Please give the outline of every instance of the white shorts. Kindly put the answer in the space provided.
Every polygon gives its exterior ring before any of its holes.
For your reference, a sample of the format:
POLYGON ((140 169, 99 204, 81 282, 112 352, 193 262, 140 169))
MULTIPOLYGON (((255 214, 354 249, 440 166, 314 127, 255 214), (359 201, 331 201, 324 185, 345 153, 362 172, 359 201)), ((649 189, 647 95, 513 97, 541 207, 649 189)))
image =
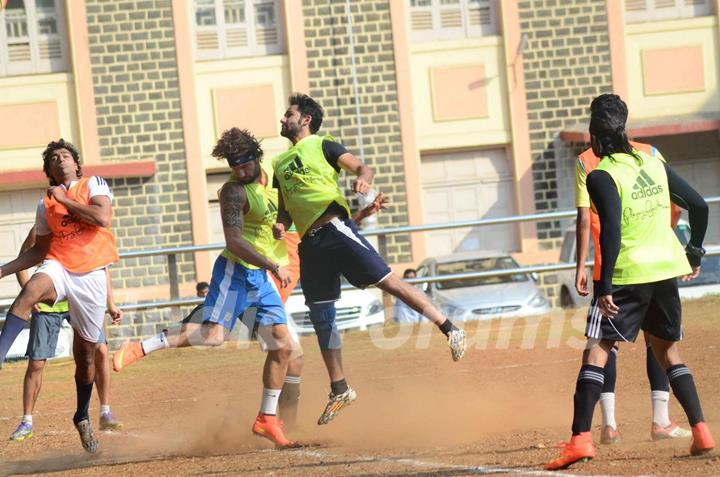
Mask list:
POLYGON ((107 278, 105 268, 86 273, 77 274, 68 271, 56 260, 46 259, 37 269, 34 273, 45 273, 51 278, 57 295, 56 302, 67 300, 69 306, 70 324, 74 329, 84 340, 94 343, 104 342, 103 329, 107 298, 107 278))

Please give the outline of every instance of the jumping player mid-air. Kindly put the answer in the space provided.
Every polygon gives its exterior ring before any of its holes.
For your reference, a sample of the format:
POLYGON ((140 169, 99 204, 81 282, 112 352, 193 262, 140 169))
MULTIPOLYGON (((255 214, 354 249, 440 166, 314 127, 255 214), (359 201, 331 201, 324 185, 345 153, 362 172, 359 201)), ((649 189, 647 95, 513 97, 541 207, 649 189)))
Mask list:
MULTIPOLYGON (((21 442, 34 436, 33 414, 42 385, 43 372, 47 360, 55 355, 58 338, 63 322, 69 319, 69 303, 65 300, 50 306, 43 303, 37 303, 32 313, 30 325, 30 335, 27 352, 28 364, 23 383, 23 416, 20 423, 10 437, 10 440, 21 442)), ((102 340, 97 348, 95 358, 96 368, 95 381, 101 406, 99 422, 101 430, 120 430, 123 424, 116 419, 110 409, 109 399, 110 391, 110 365, 106 340, 102 340)), ((107 310, 112 318, 112 323, 117 324, 122 320, 123 312, 114 304, 109 267, 107 270, 107 310)), ((29 250, 36 241, 35 227, 32 227, 21 247, 20 253, 29 250)), ((15 274, 21 287, 30 280, 26 269, 15 274)))
POLYGON ((4 359, 12 343, 23 328, 35 304, 41 302, 52 304, 67 299, 69 306, 70 323, 74 330, 73 353, 76 366, 75 378, 77 397, 77 408, 73 421, 79 433, 83 447, 87 452, 95 453, 99 445, 89 420, 88 411, 94 381, 97 349, 104 340, 103 328, 107 298, 107 267, 118 260, 115 238, 109 228, 112 217, 112 194, 105 180, 97 176, 83 178, 78 152, 72 144, 61 140, 49 143, 43 154, 43 170, 51 181, 46 196, 38 205, 35 224, 36 236, 35 244, 16 259, 0 268, 0 278, 42 263, 25 285, 8 312, 0 339, 0 364, 4 359))
POLYGON ((447 337, 454 361, 462 358, 465 346, 464 331, 456 327, 434 307, 424 295, 392 272, 372 246, 359 234, 351 216, 347 202, 337 182, 340 170, 344 169, 357 176, 352 185, 353 192, 363 194, 369 191, 374 174, 372 170, 331 138, 316 135, 323 120, 323 111, 319 104, 307 95, 297 94, 290 98, 288 108, 281 120, 281 134, 292 142, 292 148, 272 160, 276 184, 280 190, 278 221, 274 236, 281 240, 291 223, 295 224, 302 239, 299 246, 300 266, 304 294, 321 351, 330 379, 331 390, 327 404, 317 423, 326 425, 339 411, 357 398, 356 392, 347 384, 341 361, 341 340, 335 320, 335 302, 340 296, 340 277, 341 273, 353 285, 361 288, 374 285, 402 300, 436 324, 447 337))

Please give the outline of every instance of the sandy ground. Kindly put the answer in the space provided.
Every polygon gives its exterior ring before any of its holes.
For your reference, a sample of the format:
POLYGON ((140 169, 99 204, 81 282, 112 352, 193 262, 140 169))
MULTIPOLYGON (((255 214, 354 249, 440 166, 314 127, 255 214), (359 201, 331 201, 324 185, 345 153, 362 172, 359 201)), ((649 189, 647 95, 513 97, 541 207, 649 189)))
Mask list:
MULTIPOLYGON (((360 399, 325 427, 314 424, 323 407, 329 386, 314 337, 305 337, 306 363, 300 411, 300 428, 289 435, 308 445, 300 450, 275 451, 268 441, 252 436, 249 428, 258 410, 261 393, 261 370, 264 356, 254 343, 228 344, 221 348, 159 351, 113 377, 112 411, 126 424, 123 432, 99 434, 103 451, 94 457, 84 453, 71 422, 75 401, 71 361, 49 363, 35 416, 35 437, 21 444, 5 440, 0 445, 0 475, 191 475, 364 476, 387 475, 438 476, 495 474, 546 475, 541 466, 559 453, 555 443, 569 437, 573 394, 582 346, 583 311, 526 320, 467 323, 469 349, 462 361, 454 364, 440 333, 428 327, 390 327, 346 334, 344 360, 349 383, 357 389, 360 399)), ((645 370, 645 348, 641 337, 637 343, 623 343, 618 363, 617 414, 623 443, 599 447, 595 460, 574 466, 564 474, 585 475, 720 475, 720 452, 693 459, 688 456, 689 439, 653 443, 649 437, 651 409, 645 370)), ((720 438, 720 367, 716 365, 720 335, 720 297, 685 304, 685 339, 680 348, 699 388, 707 421, 720 438)), ((25 362, 7 363, 0 374, 0 435, 10 436, 21 416, 21 385, 25 362)), ((685 416, 676 401, 671 399, 671 415, 686 426, 685 416)), ((99 406, 94 398, 90 414, 96 425, 99 406)))

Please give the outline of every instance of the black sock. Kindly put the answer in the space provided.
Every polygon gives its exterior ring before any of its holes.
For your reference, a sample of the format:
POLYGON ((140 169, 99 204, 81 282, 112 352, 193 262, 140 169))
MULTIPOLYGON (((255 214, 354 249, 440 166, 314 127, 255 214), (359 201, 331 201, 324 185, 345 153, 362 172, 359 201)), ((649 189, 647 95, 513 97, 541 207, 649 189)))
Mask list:
POLYGON ((341 380, 333 382, 331 382, 331 391, 333 395, 338 395, 343 393, 348 390, 348 386, 346 381, 345 379, 341 379, 341 380))
POLYGON ((287 428, 293 428, 297 419, 297 413, 300 395, 300 377, 287 375, 283 385, 278 404, 278 413, 285 423, 287 428))
POLYGON ((700 402, 692 375, 689 369, 683 364, 678 364, 668 368, 667 375, 674 394, 682 406, 687 416, 689 422, 691 426, 695 426, 699 422, 704 422, 704 417, 702 411, 700 402))
POLYGON ((617 354, 617 348, 613 347, 608 354, 608 359, 606 364, 604 368, 604 382, 601 393, 614 393, 615 389, 617 372, 616 366, 617 354))
POLYGON ((590 431, 592 423, 594 409, 599 399, 603 386, 604 381, 603 368, 591 365, 583 365, 580 370, 578 377, 574 399, 574 414, 572 428, 572 434, 577 435, 584 432, 590 431))
POLYGON ((654 355, 652 345, 647 345, 646 350, 646 364, 647 374, 650 385, 652 391, 662 391, 669 392, 670 388, 667 374, 662 368, 654 355))
POLYGON ((457 329, 449 319, 446 319, 440 326, 439 324, 439 329, 442 331, 445 336, 449 335, 450 331, 457 329))
POLYGON ((4 326, 0 335, 0 368, 4 361, 12 345, 17 337, 27 324, 27 320, 25 320, 12 313, 7 313, 4 326))
POLYGON ((73 418, 73 422, 76 424, 83 420, 89 419, 88 411, 92 393, 93 383, 86 384, 79 382, 77 378, 75 378, 77 397, 77 410, 73 418))

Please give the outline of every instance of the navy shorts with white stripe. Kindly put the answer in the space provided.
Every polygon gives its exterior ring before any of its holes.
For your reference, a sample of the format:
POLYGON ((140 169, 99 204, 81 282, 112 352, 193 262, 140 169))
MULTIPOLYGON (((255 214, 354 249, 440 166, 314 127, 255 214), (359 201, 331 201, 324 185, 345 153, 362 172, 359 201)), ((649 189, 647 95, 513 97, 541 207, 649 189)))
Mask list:
POLYGON ((307 233, 299 244, 300 270, 303 293, 307 303, 316 303, 337 300, 340 296, 341 274, 354 286, 362 288, 379 283, 390 274, 391 270, 374 248, 358 231, 354 222, 349 218, 336 218, 316 231, 307 233))

